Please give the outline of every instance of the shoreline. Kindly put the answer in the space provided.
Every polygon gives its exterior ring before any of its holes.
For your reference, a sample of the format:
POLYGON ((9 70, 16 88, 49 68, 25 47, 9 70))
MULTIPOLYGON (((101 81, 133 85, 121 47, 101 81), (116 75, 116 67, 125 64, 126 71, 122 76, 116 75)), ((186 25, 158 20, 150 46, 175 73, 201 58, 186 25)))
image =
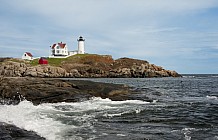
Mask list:
MULTIPOLYGON (((78 102, 88 100, 93 97, 100 97, 104 99, 108 98, 114 101, 132 100, 137 99, 140 92, 132 90, 131 88, 125 85, 96 82, 89 81, 85 80, 74 80, 54 78, 42 78, 20 77, 3 77, 0 83, 0 104, 5 105, 17 105, 24 100, 31 101, 34 105, 38 105, 42 103, 48 103, 71 102, 78 102)), ((44 138, 36 134, 35 132, 26 130, 18 127, 12 124, 9 124, 4 122, 0 122, 0 140, 5 138, 9 139, 20 138, 35 139, 44 140, 44 138)), ((140 100, 149 100, 144 98, 140 100)))
MULTIPOLYGON (((120 84, 116 84, 96 82, 85 80, 81 80, 54 78, 42 78, 22 77, 18 77, 10 78, 4 77, 0 83, 0 87, 1 95, 0 93, 1 104, 5 101, 11 101, 7 104, 17 104, 21 101, 25 99, 32 102, 35 106, 36 105, 43 103, 71 102, 77 102, 81 101, 88 100, 93 97, 100 97, 104 99, 108 98, 115 101, 120 101, 132 99, 137 99, 137 94, 141 93, 132 89, 128 86, 120 84)), ((143 100, 149 100, 144 98, 143 100)))
POLYGON ((163 67, 154 65, 149 63, 148 61, 129 58, 122 58, 114 60, 111 56, 99 55, 88 54, 84 55, 77 55, 70 57, 67 59, 49 59, 49 64, 39 65, 37 61, 29 61, 12 59, 8 59, 2 60, 0 68, 0 75, 10 77, 24 77, 28 76, 30 77, 53 78, 140 78, 163 77, 180 77, 182 76, 175 71, 169 70, 164 69, 163 67))

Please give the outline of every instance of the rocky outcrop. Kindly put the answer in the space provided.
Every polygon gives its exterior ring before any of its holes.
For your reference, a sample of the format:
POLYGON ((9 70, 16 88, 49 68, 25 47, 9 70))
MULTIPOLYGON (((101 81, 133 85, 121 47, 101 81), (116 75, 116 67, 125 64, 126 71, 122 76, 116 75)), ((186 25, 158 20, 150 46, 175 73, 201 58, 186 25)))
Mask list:
POLYGON ((0 67, 0 74, 7 77, 23 77, 27 76, 32 77, 54 77, 52 78, 59 77, 69 77, 70 75, 70 74, 66 72, 66 70, 60 67, 56 67, 47 65, 43 65, 31 66, 28 64, 27 64, 20 62, 6 61, 8 62, 2 63, 2 65, 0 67))
POLYGON ((59 66, 44 65, 40 65, 32 66, 30 64, 23 62, 5 61, 1 62, 0 69, 0 74, 9 77, 27 77, 25 76, 34 77, 49 77, 53 78, 58 77, 68 77, 87 78, 94 77, 92 78, 102 77, 107 78, 105 77, 114 78, 135 78, 158 77, 177 77, 181 76, 176 72, 174 71, 166 70, 159 66, 157 66, 146 61, 134 59, 126 58, 121 58, 114 61, 111 56, 99 56, 91 55, 86 57, 81 58, 77 58, 77 60, 64 62, 59 66))
MULTIPOLYGON (((77 102, 87 100, 93 97, 109 98, 109 99, 118 101, 127 100, 140 100, 153 102, 150 99, 141 95, 141 92, 131 89, 125 85, 121 85, 105 83, 100 83, 88 81, 80 80, 66 80, 50 78, 42 78, 22 77, 6 78, 0 77, 0 104, 11 104, 15 105, 22 101, 22 100, 26 100, 30 101, 35 105, 42 103, 46 103, 69 102, 77 102)), ((45 139, 33 132, 24 130, 19 128, 15 126, 0 122, 0 139, 5 139, 9 140, 14 139, 34 139, 41 140, 45 139)))
POLYGON ((177 72, 163 69, 162 67, 154 65, 155 64, 149 64, 149 62, 141 60, 126 58, 123 58, 115 60, 112 67, 113 69, 110 74, 112 78, 113 77, 131 77, 138 78, 155 77, 178 77, 180 76, 177 72))
POLYGON ((38 135, 34 132, 25 130, 17 127, 13 125, 1 122, 0 123, 0 140, 31 140, 29 139, 34 140, 45 140, 45 138, 43 138, 38 135))
MULTIPOLYGON (((17 104, 21 101, 25 99, 29 101, 33 102, 33 104, 37 105, 41 103, 46 103, 69 102, 76 102, 80 101, 87 100, 93 97, 109 98, 112 100, 120 100, 135 99, 139 97, 137 92, 132 90, 128 87, 124 85, 111 84, 107 83, 102 83, 80 80, 66 80, 50 78, 32 78, 28 77, 22 78, 14 77, 16 78, 4 78, 0 83, 0 104, 17 104)), ((148 98, 144 98, 140 100, 147 100, 148 98)))

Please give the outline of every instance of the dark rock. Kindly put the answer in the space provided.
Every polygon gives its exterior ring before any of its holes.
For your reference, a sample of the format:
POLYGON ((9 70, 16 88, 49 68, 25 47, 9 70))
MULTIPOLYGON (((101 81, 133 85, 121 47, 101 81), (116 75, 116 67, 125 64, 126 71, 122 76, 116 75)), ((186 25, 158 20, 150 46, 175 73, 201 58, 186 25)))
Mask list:
POLYGON ((4 78, 4 82, 0 84, 0 100, 2 104, 16 104, 25 99, 32 102, 36 105, 42 103, 46 103, 69 102, 75 102, 87 100, 93 97, 109 98, 113 100, 117 100, 134 99, 134 96, 129 96, 135 93, 129 87, 122 85, 103 83, 94 82, 81 80, 66 80, 60 79, 38 78, 31 78, 25 77, 27 78, 4 78))
POLYGON ((0 123, 0 140, 45 140, 45 138, 41 137, 34 132, 25 130, 17 127, 13 125, 1 122, 0 123))

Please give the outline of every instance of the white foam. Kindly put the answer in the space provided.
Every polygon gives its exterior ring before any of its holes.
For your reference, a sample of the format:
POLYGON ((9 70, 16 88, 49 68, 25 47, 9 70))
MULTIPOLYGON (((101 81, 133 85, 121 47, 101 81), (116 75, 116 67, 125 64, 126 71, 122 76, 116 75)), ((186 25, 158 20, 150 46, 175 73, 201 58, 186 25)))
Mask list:
POLYGON ((117 134, 117 136, 124 137, 127 135, 121 134, 117 134))
POLYGON ((111 104, 117 104, 115 105, 122 104, 147 104, 151 102, 149 102, 138 100, 132 100, 118 101, 113 101, 107 98, 105 99, 103 99, 99 97, 95 97, 91 100, 96 101, 98 101, 98 103, 108 104, 106 103, 111 104))
POLYGON ((109 110, 119 108, 125 108, 129 106, 136 105, 136 106, 145 104, 149 104, 150 102, 143 101, 139 100, 135 100, 117 101, 113 101, 107 98, 105 99, 100 98, 96 97, 95 97, 90 100, 82 102, 70 103, 64 103, 66 102, 59 103, 52 105, 57 107, 60 106, 64 106, 65 108, 68 107, 68 109, 66 110, 60 110, 58 111, 65 112, 85 112, 95 110, 95 111, 97 110, 101 111, 102 110, 109 110))
POLYGON ((193 131, 197 131, 196 130, 195 128, 186 128, 182 129, 183 134, 184 132, 185 140, 191 140, 192 137, 188 135, 190 135, 193 131))
POLYGON ((188 76, 181 76, 184 78, 195 78, 195 76, 190 76, 192 75, 188 76))
POLYGON ((61 131, 60 127, 61 128, 63 128, 66 126, 65 125, 60 123, 60 122, 55 121, 51 118, 48 118, 46 115, 48 114, 43 114, 43 110, 46 110, 51 108, 48 106, 35 106, 30 102, 26 101, 22 101, 19 105, 4 105, 0 107, 0 121, 16 125, 17 126, 24 129, 34 131, 38 133, 40 135, 47 138, 48 139, 54 139, 58 136, 61 131))
POLYGON ((111 114, 105 113, 107 114, 102 115, 106 117, 110 117, 121 116, 123 114, 125 113, 123 113, 111 114))
POLYGON ((218 97, 216 96, 208 96, 210 95, 206 96, 208 99, 218 99, 218 97))
POLYGON ((137 109, 135 110, 136 114, 142 113, 141 112, 142 110, 141 109, 137 109))
MULTIPOLYGON (((46 103, 35 106, 29 101, 23 101, 16 105, 0 105, 0 121, 12 124, 24 129, 33 131, 37 132, 40 136, 44 137, 49 140, 58 139, 64 139, 61 135, 63 133, 73 129, 88 128, 94 132, 92 124, 95 120, 96 115, 104 116, 109 117, 117 116, 128 113, 140 113, 143 108, 141 105, 148 104, 149 102, 142 101, 138 100, 116 101, 112 101, 109 99, 94 98, 85 102, 67 103, 63 102, 54 104, 50 103, 46 103), (64 118, 67 118, 76 122, 81 123, 80 126, 63 124, 60 120, 64 118)), ((80 139, 80 137, 75 137, 75 139, 80 139)))
POLYGON ((153 100, 152 103, 157 103, 159 101, 157 100, 153 100))

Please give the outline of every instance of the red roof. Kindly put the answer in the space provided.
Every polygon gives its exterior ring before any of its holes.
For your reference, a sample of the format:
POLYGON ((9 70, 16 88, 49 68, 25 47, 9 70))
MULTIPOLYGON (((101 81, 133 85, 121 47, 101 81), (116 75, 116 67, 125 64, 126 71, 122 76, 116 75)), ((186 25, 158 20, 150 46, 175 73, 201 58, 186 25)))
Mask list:
MULTIPOLYGON (((60 48, 65 48, 66 44, 67 43, 61 43, 63 42, 59 43, 58 42, 58 46, 62 47, 60 48)), ((57 44, 53 44, 52 47, 53 50, 57 44)))
POLYGON ((52 47, 53 50, 54 48, 56 45, 57 44, 53 44, 52 47))
POLYGON ((25 52, 28 56, 33 57, 33 55, 29 52, 25 52))

